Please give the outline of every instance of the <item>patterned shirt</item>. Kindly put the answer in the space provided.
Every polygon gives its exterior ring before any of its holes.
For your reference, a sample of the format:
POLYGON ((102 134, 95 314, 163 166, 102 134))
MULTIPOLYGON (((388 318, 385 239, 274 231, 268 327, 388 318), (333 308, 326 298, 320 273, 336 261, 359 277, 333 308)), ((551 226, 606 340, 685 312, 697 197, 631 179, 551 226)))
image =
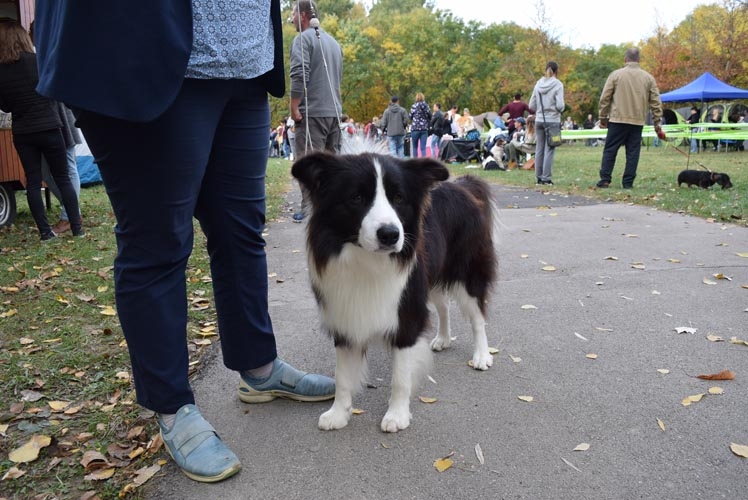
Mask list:
POLYGON ((193 45, 185 77, 201 79, 251 79, 264 74, 272 69, 274 64, 274 44, 272 24, 270 20, 270 0, 192 0, 193 12, 193 45))
POLYGON ((425 101, 418 101, 411 106, 410 113, 410 117, 412 121, 411 130, 419 131, 424 130, 428 130, 431 117, 429 106, 425 101))

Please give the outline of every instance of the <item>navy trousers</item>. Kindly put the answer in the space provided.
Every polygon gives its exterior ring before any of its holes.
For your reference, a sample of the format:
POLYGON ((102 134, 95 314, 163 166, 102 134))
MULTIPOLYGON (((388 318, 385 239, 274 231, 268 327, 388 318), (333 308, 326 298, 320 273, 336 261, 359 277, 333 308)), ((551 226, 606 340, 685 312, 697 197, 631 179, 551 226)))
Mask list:
POLYGON ((643 126, 628 124, 609 122, 608 129, 603 152, 600 173, 600 179, 610 183, 618 151, 622 145, 625 147, 626 160, 625 167, 622 179, 622 186, 625 188, 633 187, 633 183, 636 177, 641 148, 642 134, 643 126))
POLYGON ((97 163, 117 221, 115 230, 118 249, 114 264, 115 295, 119 318, 128 345, 138 403, 158 413, 172 413, 195 400, 188 381, 186 268, 193 246, 193 216, 197 218, 206 236, 224 363, 230 369, 239 371, 256 368, 272 361, 278 354, 268 309, 267 268, 263 230, 265 223, 265 181, 270 114, 266 91, 254 80, 187 80, 172 106, 153 122, 133 123, 80 110, 77 119, 97 163))

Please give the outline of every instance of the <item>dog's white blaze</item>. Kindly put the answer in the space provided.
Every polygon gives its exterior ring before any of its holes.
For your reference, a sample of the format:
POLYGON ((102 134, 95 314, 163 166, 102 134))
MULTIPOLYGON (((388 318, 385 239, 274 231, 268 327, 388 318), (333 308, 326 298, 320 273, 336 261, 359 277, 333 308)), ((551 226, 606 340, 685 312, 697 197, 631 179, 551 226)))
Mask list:
POLYGON ((371 208, 362 221, 359 233, 359 243, 366 251, 373 252, 385 250, 388 252, 397 252, 401 251, 404 243, 404 233, 402 224, 396 212, 387 199, 383 181, 383 174, 381 166, 378 161, 374 161, 374 165, 376 172, 376 190, 373 202, 371 208), (397 242, 393 247, 383 248, 377 237, 377 232, 382 226, 390 224, 394 225, 399 231, 399 237, 397 242))
POLYGON ((331 330, 343 333, 352 343, 364 346, 374 339, 381 340, 384 333, 396 331, 398 324, 398 307, 402 294, 415 261, 405 269, 392 260, 388 254, 371 252, 353 244, 346 244, 339 255, 328 262, 325 268, 324 277, 320 275, 310 259, 310 273, 313 284, 322 296, 321 311, 321 323, 331 330))

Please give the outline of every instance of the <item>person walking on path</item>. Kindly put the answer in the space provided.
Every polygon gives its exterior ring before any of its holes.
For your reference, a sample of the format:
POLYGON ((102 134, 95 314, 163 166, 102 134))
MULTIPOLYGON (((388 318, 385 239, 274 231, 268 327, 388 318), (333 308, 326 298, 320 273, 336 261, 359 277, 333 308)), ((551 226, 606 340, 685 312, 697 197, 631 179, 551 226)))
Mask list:
MULTIPOLYGON (((179 468, 194 481, 218 482, 238 473, 242 464, 197 408, 189 379, 189 356, 186 339, 188 320, 185 273, 193 245, 193 217, 197 218, 206 236, 224 366, 238 373, 238 398, 245 403, 263 403, 280 397, 303 401, 320 401, 334 398, 333 379, 300 371, 278 358, 275 336, 268 309, 268 276, 263 229, 265 225, 265 180, 270 120, 268 93, 281 98, 285 92, 280 0, 241 0, 234 2, 114 2, 100 9, 98 0, 36 0, 36 38, 40 72, 39 91, 77 110, 78 122, 99 167, 116 219, 117 255, 113 266, 117 311, 130 356, 137 402, 156 413, 164 443, 179 468)), ((264 452, 273 450, 256 450, 260 469, 264 452)))
POLYGON ((608 129, 600 167, 600 179, 596 186, 600 188, 609 188, 617 154, 621 146, 625 146, 626 156, 625 166, 622 178, 622 188, 627 189, 632 188, 636 177, 641 148, 642 132, 648 111, 651 111, 655 132, 659 135, 663 133, 660 125, 663 114, 662 104, 659 91, 654 77, 640 67, 640 53, 638 48, 629 48, 624 55, 624 67, 614 71, 608 76, 599 101, 599 111, 600 127, 608 129))

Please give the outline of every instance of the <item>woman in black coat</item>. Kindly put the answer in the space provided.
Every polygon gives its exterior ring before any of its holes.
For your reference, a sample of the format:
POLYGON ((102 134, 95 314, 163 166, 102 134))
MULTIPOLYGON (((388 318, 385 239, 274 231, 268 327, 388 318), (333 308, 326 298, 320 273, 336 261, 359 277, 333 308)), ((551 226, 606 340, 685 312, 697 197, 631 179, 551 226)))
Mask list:
POLYGON ((83 235, 77 196, 69 178, 65 144, 56 102, 37 93, 35 89, 38 82, 37 62, 30 36, 21 25, 14 21, 0 22, 0 109, 12 114, 13 141, 26 175, 26 191, 28 204, 43 241, 56 237, 47 219, 41 192, 42 182, 42 155, 46 159, 53 177, 61 192, 63 205, 69 215, 71 228, 74 235, 83 235))

